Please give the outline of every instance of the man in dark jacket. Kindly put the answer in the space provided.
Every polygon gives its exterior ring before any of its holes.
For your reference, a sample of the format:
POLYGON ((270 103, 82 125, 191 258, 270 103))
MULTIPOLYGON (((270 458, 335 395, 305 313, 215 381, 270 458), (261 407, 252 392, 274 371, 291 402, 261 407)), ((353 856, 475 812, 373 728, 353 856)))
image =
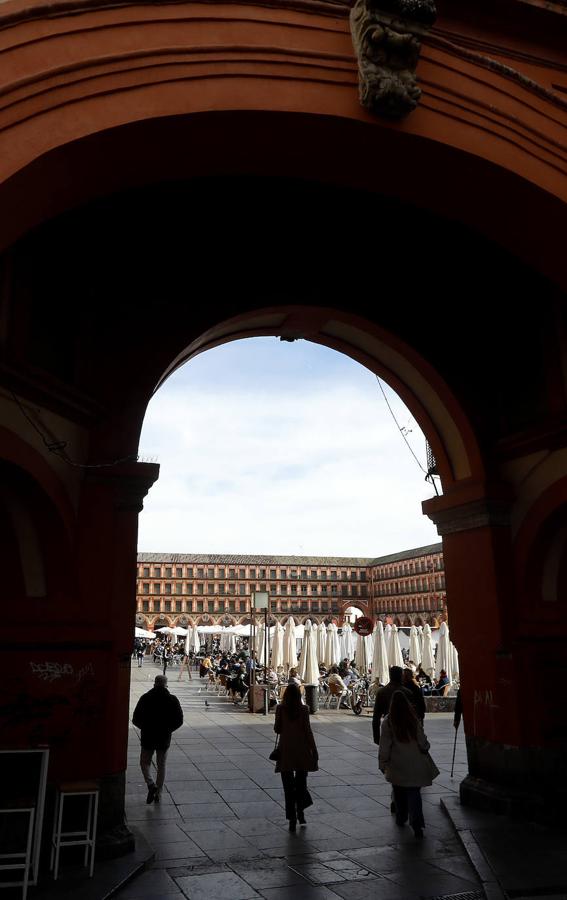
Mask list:
POLYGON ((397 666, 392 666, 389 671, 390 673, 390 680, 388 684, 377 691, 374 707, 372 726, 374 743, 379 746, 381 721, 388 713, 391 699, 395 691, 399 690, 406 695, 411 704, 415 707, 413 694, 403 686, 402 682, 403 672, 402 668, 397 666))
POLYGON ((140 765, 148 790, 147 803, 159 802, 164 782, 166 759, 171 740, 171 734, 183 724, 183 715, 179 700, 167 690, 167 678, 163 675, 155 676, 154 687, 140 698, 135 708, 132 720, 133 724, 141 730, 141 748, 140 765), (151 774, 151 765, 154 751, 156 755, 157 776, 155 784, 151 774))

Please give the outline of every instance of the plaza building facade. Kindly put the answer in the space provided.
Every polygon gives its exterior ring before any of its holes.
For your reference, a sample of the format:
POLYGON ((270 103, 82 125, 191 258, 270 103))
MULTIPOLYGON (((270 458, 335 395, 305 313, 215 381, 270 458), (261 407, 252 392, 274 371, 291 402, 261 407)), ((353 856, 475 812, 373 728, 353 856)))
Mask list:
POLYGON ((315 622, 343 622, 347 608, 353 607, 374 618, 378 616, 399 625, 429 624, 436 625, 445 607, 443 560, 441 543, 374 560, 370 558, 139 553, 137 567, 137 602, 136 625, 150 630, 168 626, 245 624, 250 618, 251 595, 256 591, 269 592, 272 619, 285 622, 290 614, 302 623, 309 618, 315 622))

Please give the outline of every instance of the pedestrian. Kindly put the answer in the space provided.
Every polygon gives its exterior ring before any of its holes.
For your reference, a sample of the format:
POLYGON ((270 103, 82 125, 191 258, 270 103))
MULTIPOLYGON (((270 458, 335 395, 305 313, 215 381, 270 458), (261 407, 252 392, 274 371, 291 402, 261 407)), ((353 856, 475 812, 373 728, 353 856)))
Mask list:
MULTIPOLYGON (((381 720, 388 714, 391 700, 395 692, 399 690, 406 694, 409 701, 413 704, 415 703, 413 694, 402 684, 403 676, 403 671, 401 667, 393 666, 389 668, 390 680, 388 684, 377 691, 374 705, 372 725, 374 743, 378 746, 380 742, 381 726, 381 720)), ((392 789, 390 805, 390 810, 393 815, 396 811, 395 795, 392 789)))
POLYGON ((310 724, 308 707, 302 704, 300 687, 292 681, 286 688, 282 701, 276 708, 274 730, 279 736, 279 757, 276 763, 275 771, 280 773, 284 792, 286 817, 289 822, 289 830, 295 833, 297 821, 302 825, 306 824, 303 810, 312 805, 312 799, 307 788, 307 772, 318 771, 318 752, 310 724))
POLYGON ((189 653, 184 651, 180 664, 179 674, 178 681, 181 681, 184 670, 186 670, 188 675, 188 680, 192 681, 191 668, 191 658, 189 653))
POLYGON ((413 697, 412 704, 419 720, 423 723, 425 717, 426 709, 425 700, 420 686, 415 677, 414 671, 409 668, 404 668, 402 682, 404 687, 411 692, 413 697))
POLYGON ((138 667, 142 667, 143 663, 143 660, 145 652, 145 646, 142 641, 138 641, 137 647, 136 648, 136 652, 138 667))
POLYGON ((390 667, 390 681, 385 687, 381 688, 377 691, 374 707, 372 724, 373 732, 373 739, 375 744, 379 745, 380 741, 380 732, 381 720, 388 712, 392 696, 398 689, 407 695, 410 702, 413 702, 413 695, 402 684, 403 671, 401 667, 395 666, 390 667))
POLYGON ((408 819, 416 838, 421 839, 425 825, 422 806, 421 787, 431 785, 433 780, 439 773, 428 752, 430 745, 424 733, 423 728, 407 696, 400 691, 395 691, 392 697, 388 714, 382 723, 379 748, 379 768, 393 788, 395 798, 396 816, 396 823, 402 827, 408 819))
POLYGON ((132 720, 133 724, 141 730, 141 746, 140 765, 148 790, 146 803, 159 802, 165 779, 167 753, 170 745, 172 732, 180 728, 183 723, 183 713, 178 699, 167 690, 167 678, 163 675, 156 675, 154 682, 154 687, 140 698, 135 708, 132 720), (156 757, 157 778, 154 783, 150 769, 155 751, 156 757))

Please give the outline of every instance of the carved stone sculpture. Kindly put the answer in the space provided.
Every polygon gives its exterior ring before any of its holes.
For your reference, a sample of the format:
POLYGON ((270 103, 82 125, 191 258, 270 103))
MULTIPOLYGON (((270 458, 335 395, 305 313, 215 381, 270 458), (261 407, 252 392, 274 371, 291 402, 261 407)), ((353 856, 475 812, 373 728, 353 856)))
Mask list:
POLYGON ((352 37, 358 60, 360 101, 363 105, 372 111, 391 118, 401 118, 413 110, 418 103, 421 93, 416 81, 416 68, 421 46, 420 38, 435 21, 436 11, 433 0, 356 0, 350 15, 352 37))

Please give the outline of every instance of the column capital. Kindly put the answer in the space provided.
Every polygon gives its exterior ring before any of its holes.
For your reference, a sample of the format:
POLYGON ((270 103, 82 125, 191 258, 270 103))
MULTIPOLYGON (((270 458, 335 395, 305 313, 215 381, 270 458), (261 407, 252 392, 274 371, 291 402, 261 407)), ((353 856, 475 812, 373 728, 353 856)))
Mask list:
POLYGON ((88 484, 111 488, 113 494, 115 510, 140 513, 143 508, 143 501, 149 490, 159 476, 159 465, 154 463, 131 462, 133 463, 123 463, 112 467, 86 470, 88 484))
POLYGON ((446 494, 423 502, 422 506, 423 512, 436 524, 439 536, 488 527, 504 528, 509 527, 510 510, 513 502, 513 493, 510 487, 504 484, 482 484, 467 482, 457 486, 446 494))

